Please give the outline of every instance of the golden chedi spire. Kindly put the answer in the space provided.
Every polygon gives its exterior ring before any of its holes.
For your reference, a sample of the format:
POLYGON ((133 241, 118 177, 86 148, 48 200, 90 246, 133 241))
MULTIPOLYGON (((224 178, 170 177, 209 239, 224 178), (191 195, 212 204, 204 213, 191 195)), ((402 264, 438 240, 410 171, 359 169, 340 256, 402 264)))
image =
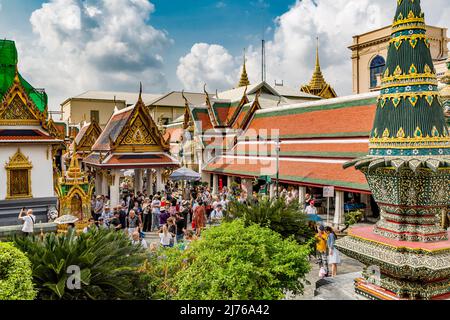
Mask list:
POLYGON ((246 69, 246 61, 245 48, 244 51, 244 58, 243 67, 240 79, 237 87, 244 87, 250 85, 250 80, 249 82, 248 75, 246 69))
POLYGON ((319 96, 326 99, 338 97, 334 90, 325 80, 322 73, 320 65, 319 52, 319 40, 317 36, 316 57, 315 69, 312 78, 308 85, 302 86, 300 90, 303 92, 319 96))
POLYGON ((83 173, 82 173, 79 165, 78 156, 76 148, 76 144, 74 141, 73 153, 71 159, 69 168, 67 172, 67 178, 74 179, 83 179, 83 173))

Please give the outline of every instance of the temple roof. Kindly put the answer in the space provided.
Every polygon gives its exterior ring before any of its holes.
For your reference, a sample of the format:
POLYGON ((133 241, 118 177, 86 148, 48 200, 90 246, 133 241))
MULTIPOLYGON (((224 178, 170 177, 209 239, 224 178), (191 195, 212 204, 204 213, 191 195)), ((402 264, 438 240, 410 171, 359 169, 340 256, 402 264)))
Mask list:
MULTIPOLYGON (((280 138, 280 181, 288 183, 315 186, 334 186, 339 190, 368 192, 369 188, 364 175, 356 170, 344 171, 342 165, 347 161, 367 154, 370 130, 374 119, 378 92, 304 103, 256 111, 246 130, 239 138, 236 145, 224 155, 217 157, 204 168, 207 172, 251 178, 265 175, 274 176, 276 165, 276 152, 274 141, 280 138), (268 136, 261 136, 265 131, 268 136)), ((229 148, 229 143, 233 137, 226 137, 223 141, 229 148)), ((220 138, 212 143, 220 144, 220 138)))
POLYGON ((139 153, 117 153, 108 155, 104 155, 94 152, 87 157, 82 161, 86 164, 107 169, 118 168, 136 169, 137 168, 175 167, 176 168, 180 166, 179 161, 168 154, 161 152, 139 153))
POLYGON ((16 128, 0 129, 0 142, 3 143, 50 143, 59 144, 61 141, 52 136, 45 132, 41 128, 29 127, 25 127, 21 128, 16 128))
POLYGON ((98 138, 92 148, 92 153, 82 161, 87 164, 99 167, 145 168, 157 166, 167 167, 168 166, 178 166, 179 162, 168 154, 170 147, 169 141, 165 139, 157 126, 154 122, 140 95, 135 106, 115 111, 105 128, 98 138))
POLYGON ((337 95, 333 88, 326 82, 323 76, 320 65, 319 54, 319 47, 317 44, 316 53, 316 60, 315 69, 311 80, 309 84, 301 87, 301 91, 318 96, 326 99, 333 98, 337 97, 337 95))
MULTIPOLYGON (((3 100, 5 95, 12 86, 16 76, 18 60, 18 55, 14 40, 0 40, 0 100, 3 100)), ((28 83, 19 73, 20 84, 21 84, 28 96, 34 103, 41 113, 47 109, 48 98, 45 92, 37 90, 28 83)))
POLYGON ((118 112, 114 113, 108 122, 104 130, 95 143, 92 148, 93 151, 110 151, 112 148, 111 142, 115 141, 124 128, 133 111, 134 107, 130 107, 123 109, 118 112))

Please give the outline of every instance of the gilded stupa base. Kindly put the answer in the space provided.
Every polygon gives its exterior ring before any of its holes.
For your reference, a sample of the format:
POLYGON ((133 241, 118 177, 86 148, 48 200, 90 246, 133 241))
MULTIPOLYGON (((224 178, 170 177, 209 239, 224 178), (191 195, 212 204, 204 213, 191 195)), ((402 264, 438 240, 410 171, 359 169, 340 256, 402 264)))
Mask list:
POLYGON ((348 236, 337 241, 336 246, 342 253, 363 263, 366 267, 363 273, 363 278, 355 279, 355 291, 360 294, 370 299, 379 300, 397 300, 422 299, 426 300, 445 299, 450 299, 450 240, 437 242, 424 243, 418 242, 400 241, 383 237, 374 233, 372 227, 350 229, 348 236))

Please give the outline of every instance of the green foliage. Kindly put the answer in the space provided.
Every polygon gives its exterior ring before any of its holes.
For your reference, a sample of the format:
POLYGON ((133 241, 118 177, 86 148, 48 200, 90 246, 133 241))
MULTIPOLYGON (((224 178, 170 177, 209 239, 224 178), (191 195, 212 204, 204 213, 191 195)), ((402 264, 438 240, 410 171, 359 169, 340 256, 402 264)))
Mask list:
POLYGON ((309 249, 307 245, 302 246, 292 239, 284 239, 277 233, 267 228, 254 224, 246 228, 242 219, 203 231, 201 240, 193 241, 187 250, 181 252, 178 248, 164 249, 157 253, 146 266, 146 271, 152 283, 153 298, 163 299, 228 300, 258 300, 283 299, 287 289, 295 293, 302 293, 306 281, 305 276, 310 270, 308 259, 309 249))
POLYGON ((31 264, 26 255, 12 245, 12 244, 0 242, 0 300, 33 300, 37 294, 33 288, 31 264))
POLYGON ((136 271, 146 258, 142 247, 132 245, 129 239, 124 233, 107 230, 93 230, 88 233, 77 236, 73 231, 63 235, 47 234, 43 240, 37 237, 14 238, 15 245, 26 253, 32 264, 33 280, 38 291, 38 299, 76 299, 80 300, 97 299, 128 299, 141 298, 133 295, 137 292, 133 286, 141 275, 136 271), (71 274, 67 272, 69 266, 78 266, 81 271, 81 289, 75 290, 67 288, 66 283, 71 274))
POLYGON ((294 201, 289 204, 282 198, 271 200, 267 197, 262 197, 257 203, 253 202, 249 205, 234 201, 228 204, 225 220, 230 221, 236 218, 242 219, 246 226, 256 223, 264 227, 268 227, 273 230, 279 233, 285 238, 292 236, 300 243, 307 243, 314 235, 314 230, 308 225, 307 215, 303 213, 298 202, 294 201))
POLYGON ((355 210, 357 211, 352 211, 345 214, 345 224, 346 226, 350 226, 355 224, 361 221, 364 216, 364 211, 362 210, 355 210))

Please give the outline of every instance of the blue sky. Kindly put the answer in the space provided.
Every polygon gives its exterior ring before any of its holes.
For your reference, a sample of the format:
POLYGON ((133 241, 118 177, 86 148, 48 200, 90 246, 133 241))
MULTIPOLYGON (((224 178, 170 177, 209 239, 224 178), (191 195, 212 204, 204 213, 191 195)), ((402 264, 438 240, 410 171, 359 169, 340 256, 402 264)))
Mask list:
MULTIPOLYGON (((320 36, 322 69, 327 81, 334 86, 339 95, 351 94, 351 64, 349 47, 353 35, 386 26, 392 21, 397 0, 183 0, 0 0, 0 37, 15 40, 19 50, 20 68, 23 75, 36 87, 45 87, 50 97, 50 109, 57 109, 63 100, 88 90, 111 90, 134 91, 142 80, 145 92, 160 93, 170 90, 200 91, 205 82, 211 91, 228 89, 234 86, 239 77, 243 47, 247 48, 247 61, 250 80, 254 82, 260 80, 260 43, 263 35, 267 42, 268 82, 281 81, 295 89, 309 80, 314 67, 315 37, 320 36)), ((428 24, 449 28, 450 7, 447 0, 421 0, 428 24)))

